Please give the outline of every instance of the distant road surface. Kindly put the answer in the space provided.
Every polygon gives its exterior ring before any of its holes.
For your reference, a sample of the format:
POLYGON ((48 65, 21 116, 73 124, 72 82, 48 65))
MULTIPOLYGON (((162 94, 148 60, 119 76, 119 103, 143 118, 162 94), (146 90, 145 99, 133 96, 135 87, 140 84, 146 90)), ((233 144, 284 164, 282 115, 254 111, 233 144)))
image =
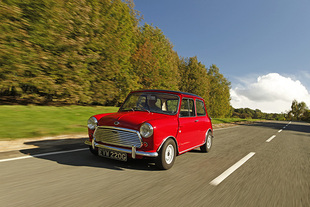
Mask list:
POLYGON ((141 160, 131 160, 127 162, 121 162, 93 156, 82 143, 72 144, 56 151, 24 150, 18 152, 0 153, 0 206, 32 206, 174 206, 289 206, 310 206, 310 124, 295 122, 263 122, 250 125, 242 125, 234 127, 214 130, 214 144, 210 153, 202 153, 198 150, 191 151, 177 157, 174 165, 169 171, 159 171, 153 165, 141 160))

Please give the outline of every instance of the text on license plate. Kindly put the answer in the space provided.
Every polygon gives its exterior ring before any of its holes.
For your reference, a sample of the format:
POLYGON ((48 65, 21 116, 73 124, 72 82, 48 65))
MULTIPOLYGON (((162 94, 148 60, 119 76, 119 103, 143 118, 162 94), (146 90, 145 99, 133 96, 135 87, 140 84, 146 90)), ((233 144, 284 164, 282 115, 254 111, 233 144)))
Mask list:
POLYGON ((109 158, 122 161, 127 161, 127 154, 122 152, 115 151, 106 149, 103 149, 99 148, 98 151, 98 155, 100 156, 109 158))

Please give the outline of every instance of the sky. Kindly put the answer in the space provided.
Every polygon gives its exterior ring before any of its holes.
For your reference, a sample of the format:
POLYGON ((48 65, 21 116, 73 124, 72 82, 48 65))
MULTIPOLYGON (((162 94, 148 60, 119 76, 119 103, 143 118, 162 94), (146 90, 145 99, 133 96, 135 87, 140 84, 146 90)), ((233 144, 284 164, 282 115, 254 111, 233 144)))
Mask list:
POLYGON ((310 108, 310 0, 304 0, 187 0, 134 0, 136 10, 140 11, 143 16, 142 24, 147 23, 159 28, 174 46, 174 50, 183 58, 196 56, 207 68, 214 64, 219 68, 221 73, 231 82, 231 105, 235 108, 244 108, 259 109, 264 112, 275 113, 288 112, 294 99, 299 102, 304 101, 310 108))

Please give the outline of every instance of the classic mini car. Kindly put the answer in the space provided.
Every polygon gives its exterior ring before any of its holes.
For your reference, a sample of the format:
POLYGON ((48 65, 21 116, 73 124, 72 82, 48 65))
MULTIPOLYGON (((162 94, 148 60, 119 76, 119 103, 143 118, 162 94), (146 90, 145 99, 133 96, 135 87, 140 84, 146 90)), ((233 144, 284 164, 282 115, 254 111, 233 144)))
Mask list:
POLYGON ((193 94, 175 91, 157 90, 142 90, 131 92, 117 113, 96 114, 88 119, 88 127, 89 139, 84 143, 90 146, 90 150, 93 154, 126 162, 128 158, 138 159, 147 158, 154 158, 157 167, 161 169, 168 169, 172 167, 175 161, 176 156, 199 147, 202 152, 209 152, 212 146, 213 132, 211 120, 207 113, 205 104, 203 98, 193 94))

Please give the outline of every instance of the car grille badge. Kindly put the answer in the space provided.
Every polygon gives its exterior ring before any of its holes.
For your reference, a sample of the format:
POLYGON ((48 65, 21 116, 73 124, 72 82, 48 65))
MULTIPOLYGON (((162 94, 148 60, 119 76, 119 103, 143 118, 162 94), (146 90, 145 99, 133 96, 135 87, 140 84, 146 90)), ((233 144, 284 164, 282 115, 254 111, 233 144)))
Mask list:
POLYGON ((115 120, 114 125, 119 125, 120 124, 117 120, 116 122, 115 120))

